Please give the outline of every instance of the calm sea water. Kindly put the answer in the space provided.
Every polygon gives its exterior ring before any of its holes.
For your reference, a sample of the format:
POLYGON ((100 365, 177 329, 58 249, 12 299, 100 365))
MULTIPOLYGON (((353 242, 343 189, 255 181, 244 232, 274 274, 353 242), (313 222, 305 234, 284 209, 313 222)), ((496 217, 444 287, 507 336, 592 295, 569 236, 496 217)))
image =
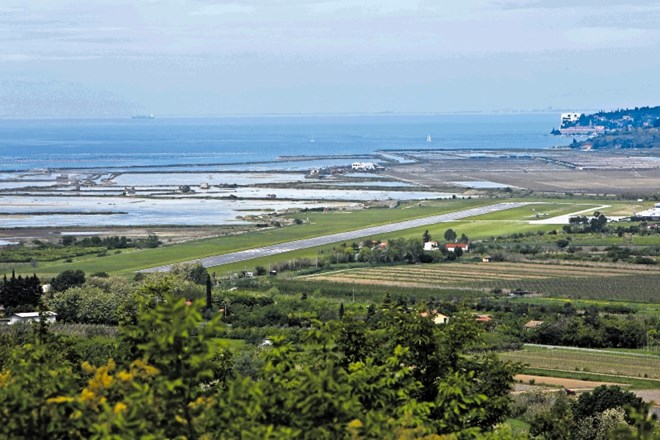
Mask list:
POLYGON ((548 135, 551 128, 557 125, 558 115, 548 114, 525 115, 361 116, 287 117, 243 117, 208 119, 160 119, 84 120, 0 120, 0 171, 45 168, 127 167, 163 165, 238 164, 276 160, 280 156, 347 154, 366 154, 385 149, 539 149, 566 143, 565 139, 548 135), (427 135, 433 138, 427 143, 427 135))

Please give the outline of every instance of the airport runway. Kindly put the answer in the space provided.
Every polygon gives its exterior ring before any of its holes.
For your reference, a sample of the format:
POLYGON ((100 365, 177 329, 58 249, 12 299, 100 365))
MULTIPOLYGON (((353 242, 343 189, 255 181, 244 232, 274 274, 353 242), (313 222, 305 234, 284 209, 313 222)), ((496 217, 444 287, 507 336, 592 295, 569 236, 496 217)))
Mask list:
MULTIPOLYGON (((200 263, 206 267, 211 267, 279 254, 287 252, 340 242, 359 239, 371 236, 395 232, 418 227, 454 221, 469 217, 525 206, 529 204, 524 202, 506 202, 487 206, 474 208, 433 216, 350 231, 294 241, 257 248, 194 260, 186 263, 200 263)), ((169 271, 172 265, 166 265, 142 270, 139 272, 162 272, 169 271)))

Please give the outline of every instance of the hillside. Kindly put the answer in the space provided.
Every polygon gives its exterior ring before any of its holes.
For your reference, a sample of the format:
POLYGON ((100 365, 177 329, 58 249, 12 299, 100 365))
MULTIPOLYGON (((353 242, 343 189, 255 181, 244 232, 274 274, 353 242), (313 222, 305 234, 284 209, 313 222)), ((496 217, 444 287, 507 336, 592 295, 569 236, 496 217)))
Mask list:
POLYGON ((607 112, 602 111, 592 114, 583 114, 574 120, 563 119, 560 130, 553 130, 553 134, 574 135, 589 134, 590 138, 580 142, 574 140, 570 147, 585 149, 616 149, 649 148, 660 147, 660 106, 654 107, 638 107, 631 109, 623 109, 607 112))
POLYGON ((566 121, 562 121, 561 128, 603 126, 607 132, 613 131, 617 132, 631 130, 637 128, 656 128, 660 127, 660 106, 654 107, 638 107, 631 109, 620 109, 613 111, 605 112, 603 111, 592 114, 582 114, 575 122, 566 121))

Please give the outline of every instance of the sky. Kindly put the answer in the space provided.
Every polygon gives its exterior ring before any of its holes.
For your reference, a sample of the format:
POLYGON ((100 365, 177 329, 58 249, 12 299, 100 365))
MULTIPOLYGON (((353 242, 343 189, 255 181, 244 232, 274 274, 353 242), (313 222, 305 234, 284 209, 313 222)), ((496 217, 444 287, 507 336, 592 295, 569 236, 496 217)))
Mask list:
POLYGON ((660 104, 660 0, 420 0, 1 0, 0 5, 0 118, 79 117, 123 117, 150 112, 158 116, 205 116, 271 114, 362 113, 427 113, 592 110, 660 104))

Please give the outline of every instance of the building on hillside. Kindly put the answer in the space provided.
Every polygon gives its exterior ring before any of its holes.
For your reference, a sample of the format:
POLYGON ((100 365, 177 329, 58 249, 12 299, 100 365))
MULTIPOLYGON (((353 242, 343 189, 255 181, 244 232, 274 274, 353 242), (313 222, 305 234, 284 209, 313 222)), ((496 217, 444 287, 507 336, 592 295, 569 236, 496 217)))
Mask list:
POLYGON ((525 331, 527 331, 538 327, 544 323, 544 321, 540 320, 529 320, 523 327, 525 331))
POLYGON ((565 124, 569 124, 577 122, 580 118, 582 116, 581 113, 571 112, 567 113, 562 113, 561 116, 561 125, 564 126, 565 124))
MULTIPOLYGON (((15 313, 10 316, 8 324, 11 325, 16 324, 20 324, 36 322, 40 321, 40 312, 21 312, 19 313, 15 313)), ((57 313, 51 311, 47 311, 42 313, 45 317, 47 323, 55 323, 56 321, 57 313)))
POLYGON ((425 318, 431 316, 432 320, 433 320, 434 324, 447 324, 449 320, 450 317, 441 313, 436 310, 435 310, 431 312, 422 312, 421 311, 420 316, 425 318))
POLYGON ((423 249, 426 251, 435 251, 439 249, 438 242, 436 241, 427 241, 429 242, 425 242, 424 245, 423 249))
POLYGON ((492 257, 490 256, 483 256, 482 259, 482 263, 488 263, 492 262, 492 257))
POLYGON ((476 315, 475 320, 475 321, 480 322, 485 322, 487 323, 492 321, 492 317, 488 315, 476 315))
POLYGON ((445 244, 445 249, 450 252, 454 252, 456 248, 461 248, 463 252, 469 252, 469 244, 467 243, 447 243, 449 244, 445 244))

